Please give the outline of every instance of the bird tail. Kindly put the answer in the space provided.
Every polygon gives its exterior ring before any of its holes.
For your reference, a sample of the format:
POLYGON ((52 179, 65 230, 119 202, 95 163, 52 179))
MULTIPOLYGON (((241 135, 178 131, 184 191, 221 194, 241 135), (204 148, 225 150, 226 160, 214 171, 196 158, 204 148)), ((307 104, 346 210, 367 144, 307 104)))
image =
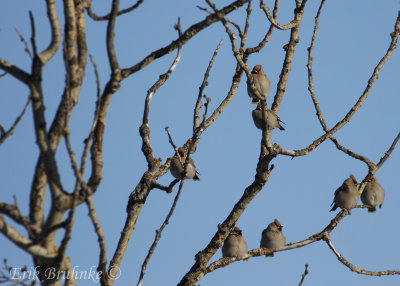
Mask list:
POLYGON ((200 179, 197 174, 196 174, 193 179, 195 181, 200 181, 200 179))
POLYGON ((285 125, 287 124, 284 122, 277 116, 278 122, 278 126, 277 127, 281 130, 285 130, 285 129, 281 124, 281 123, 285 125))
POLYGON ((375 213, 376 211, 376 207, 372 207, 368 208, 368 213, 375 213))
POLYGON ((259 100, 258 99, 254 99, 253 97, 251 104, 257 104, 259 100))
POLYGON ((334 204, 330 211, 331 212, 336 210, 338 206, 335 204, 334 204))

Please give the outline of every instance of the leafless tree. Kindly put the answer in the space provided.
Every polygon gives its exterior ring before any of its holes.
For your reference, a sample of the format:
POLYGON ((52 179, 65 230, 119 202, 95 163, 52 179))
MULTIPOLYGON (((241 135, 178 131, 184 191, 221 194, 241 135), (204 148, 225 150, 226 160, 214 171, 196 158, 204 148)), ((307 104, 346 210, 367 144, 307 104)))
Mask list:
MULTIPOLYGON (((76 208, 87 207, 98 239, 100 253, 97 270, 101 277, 101 285, 113 285, 139 216, 151 191, 156 189, 171 193, 175 184, 179 186, 172 208, 161 227, 157 230, 155 239, 143 264, 138 284, 142 284, 147 264, 175 208, 185 181, 174 180, 167 186, 157 181, 170 169, 170 159, 162 163, 153 152, 149 123, 152 96, 166 83, 180 61, 182 47, 202 31, 214 25, 223 25, 231 43, 232 54, 236 64, 229 90, 224 98, 214 110, 209 110, 210 99, 204 93, 213 64, 219 50, 219 45, 210 60, 196 99, 193 117, 193 133, 183 146, 189 150, 189 155, 194 153, 202 135, 217 119, 234 97, 243 74, 257 95, 250 69, 247 64, 249 57, 259 52, 267 45, 271 35, 279 30, 290 30, 290 39, 284 47, 285 55, 271 110, 278 114, 284 96, 299 38, 299 32, 308 0, 296 0, 293 4, 293 20, 286 24, 278 23, 279 0, 276 0, 272 13, 262 0, 257 8, 248 0, 233 1, 224 7, 219 7, 209 0, 200 8, 204 13, 204 19, 183 30, 179 19, 174 27, 178 34, 170 44, 153 51, 133 65, 129 65, 118 55, 114 39, 116 21, 122 16, 134 12, 144 1, 140 0, 123 10, 118 0, 113 0, 109 13, 99 16, 92 10, 92 0, 63 0, 57 12, 55 0, 45 0, 51 36, 47 48, 39 51, 34 14, 29 14, 31 30, 30 43, 18 32, 31 61, 29 71, 21 68, 4 58, 0 58, 0 67, 4 72, 2 80, 12 77, 29 90, 25 106, 8 131, 0 125, 0 144, 4 143, 14 131, 28 106, 32 109, 34 132, 40 152, 33 174, 31 189, 26 191, 30 196, 29 214, 25 217, 20 210, 15 197, 14 202, 0 202, 0 230, 5 237, 32 256, 34 265, 38 267, 38 276, 43 285, 75 285, 79 282, 67 275, 63 278, 46 276, 46 269, 52 268, 67 274, 72 272, 71 259, 65 255, 71 236, 76 208), (103 177, 103 143, 107 133, 106 119, 112 99, 125 81, 172 52, 177 53, 170 67, 147 92, 143 113, 143 117, 139 130, 142 143, 142 151, 147 163, 147 168, 126 202, 126 213, 125 222, 117 245, 111 250, 112 259, 107 262, 106 245, 107 234, 103 232, 97 216, 92 198, 96 195, 103 177), (77 159, 77 151, 72 148, 70 136, 74 131, 69 128, 71 115, 78 103, 88 64, 89 57, 96 73, 97 102, 93 109, 93 122, 81 149, 81 158, 77 159), (54 59, 58 51, 62 52, 65 69, 65 84, 52 122, 45 112, 47 95, 43 91, 43 68, 54 59), (96 61, 89 55, 86 30, 86 21, 107 23, 106 36, 107 56, 111 72, 105 85, 101 84, 96 61), (265 13, 265 19, 270 25, 263 38, 254 47, 248 46, 247 39, 253 9, 259 9, 265 13), (67 189, 62 183, 63 174, 60 170, 60 164, 71 164, 75 178, 74 189, 67 189), (62 148, 60 142, 64 139, 70 162, 56 161, 56 153, 62 148), (228 18, 233 11, 239 11, 244 19, 243 26, 228 18), (46 191, 51 197, 50 211, 46 216, 44 204, 46 191), (64 234, 61 242, 57 243, 55 238, 58 233, 64 234), (26 234, 19 232, 15 225, 23 228, 26 234), (88 162, 92 168, 85 168, 88 162)), ((382 153, 381 160, 375 162, 342 145, 335 137, 335 133, 348 123, 369 95, 381 69, 390 58, 396 47, 400 31, 400 11, 393 23, 393 30, 387 33, 390 41, 369 79, 364 91, 345 116, 330 127, 325 122, 313 84, 313 55, 319 20, 326 0, 322 0, 315 21, 313 35, 308 51, 308 86, 318 119, 323 130, 323 135, 313 139, 304 149, 292 150, 271 142, 272 130, 263 129, 259 155, 253 182, 243 190, 243 194, 223 221, 218 224, 218 228, 206 247, 195 254, 195 262, 182 278, 178 285, 194 285, 207 274, 240 259, 236 258, 222 258, 209 264, 210 260, 220 247, 246 208, 268 182, 274 168, 273 161, 279 156, 299 157, 306 156, 316 150, 324 141, 331 140, 339 150, 365 164, 368 170, 358 190, 362 193, 368 177, 375 174, 391 155, 400 137, 400 132, 382 153)), ((352 271, 366 275, 399 275, 400 271, 370 271, 355 266, 341 255, 335 248, 329 235, 349 213, 342 209, 323 229, 301 241, 287 244, 277 251, 284 251, 306 246, 317 241, 324 241, 342 263, 352 271)), ((249 251, 243 259, 272 254, 270 249, 258 248, 249 251)), ((177 150, 172 134, 166 129, 171 145, 177 150)), ((300 284, 308 273, 307 265, 300 284)))

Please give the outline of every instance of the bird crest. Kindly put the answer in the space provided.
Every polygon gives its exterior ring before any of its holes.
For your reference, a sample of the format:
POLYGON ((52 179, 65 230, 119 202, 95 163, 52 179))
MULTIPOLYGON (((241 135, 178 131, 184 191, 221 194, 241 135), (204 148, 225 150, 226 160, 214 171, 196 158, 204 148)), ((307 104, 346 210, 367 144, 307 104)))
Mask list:
POLYGON ((260 65, 256 65, 255 67, 254 65, 252 72, 254 74, 258 74, 261 70, 262 72, 262 66, 260 65))
POLYGON ((280 231, 281 229, 282 231, 282 227, 283 227, 280 222, 276 219, 275 218, 274 223, 280 231))

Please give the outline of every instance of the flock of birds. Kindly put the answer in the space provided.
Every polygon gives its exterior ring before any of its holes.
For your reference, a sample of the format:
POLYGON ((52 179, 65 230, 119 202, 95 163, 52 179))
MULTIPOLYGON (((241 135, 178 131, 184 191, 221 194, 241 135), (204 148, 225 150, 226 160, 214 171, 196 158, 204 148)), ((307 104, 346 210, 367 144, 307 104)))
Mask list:
MULTIPOLYGON (((252 103, 257 103, 257 107, 252 111, 252 115, 255 126, 259 129, 262 129, 264 124, 269 131, 275 128, 284 129, 280 123, 282 122, 276 114, 265 106, 264 122, 263 120, 261 100, 265 102, 270 90, 270 82, 262 69, 262 65, 255 65, 252 71, 254 85, 261 96, 260 99, 254 92, 248 79, 247 84, 248 95, 252 98, 252 103)), ((356 206, 360 195, 357 187, 358 183, 354 176, 350 175, 335 192, 331 210, 329 211, 335 211, 338 207, 348 210, 349 214, 352 208, 356 206)), ((188 179, 199 180, 198 173, 192 158, 189 158, 185 173, 184 166, 187 155, 187 150, 181 147, 172 159, 170 169, 171 174, 177 179, 188 179)), ((260 243, 260 248, 267 248, 274 252, 283 247, 286 243, 286 239, 282 232, 282 224, 276 219, 267 226, 267 228, 262 231, 260 243)), ((225 240, 222 249, 223 257, 231 257, 242 258, 247 254, 248 250, 247 244, 243 238, 241 229, 235 226, 225 240)), ((368 212, 376 212, 376 206, 381 207, 385 196, 384 190, 374 176, 370 176, 367 181, 365 188, 361 195, 361 199, 364 205, 368 205, 368 212)))

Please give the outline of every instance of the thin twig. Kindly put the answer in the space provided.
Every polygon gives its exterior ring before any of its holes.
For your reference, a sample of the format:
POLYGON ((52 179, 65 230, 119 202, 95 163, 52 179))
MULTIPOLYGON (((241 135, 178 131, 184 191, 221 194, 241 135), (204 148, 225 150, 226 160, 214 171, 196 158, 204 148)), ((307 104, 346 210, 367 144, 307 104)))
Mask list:
POLYGON ((173 187, 181 180, 177 179, 175 179, 167 186, 165 186, 156 182, 155 182, 151 185, 151 189, 155 189, 154 188, 165 191, 167 193, 171 193, 173 189, 173 187))
POLYGON ((203 96, 203 92, 205 88, 208 84, 208 77, 214 61, 217 55, 219 50, 222 43, 222 39, 218 45, 214 52, 212 57, 206 70, 203 81, 200 87, 199 88, 199 92, 195 107, 194 113, 193 128, 193 133, 195 132, 199 124, 200 117, 199 116, 199 112, 201 108, 202 104, 201 99, 203 96))
MULTIPOLYGON (((127 207, 127 213, 128 213, 123 230, 120 237, 117 248, 114 253, 107 271, 109 279, 106 284, 110 285, 114 282, 117 272, 121 263, 128 244, 128 242, 131 236, 138 217, 145 202, 145 199, 154 187, 153 183, 155 183, 157 179, 168 171, 170 160, 169 160, 162 166, 160 166, 160 160, 154 158, 150 140, 150 130, 147 121, 150 100, 146 100, 148 104, 147 110, 145 106, 143 122, 144 121, 139 130, 142 141, 142 151, 145 156, 148 163, 148 170, 144 173, 141 181, 130 195, 127 207)), ((177 45, 178 51, 177 60, 172 64, 171 69, 174 69, 179 60, 181 45, 177 45)), ((182 38, 183 36, 180 25, 179 18, 178 23, 174 27, 182 38)), ((125 70, 125 77, 134 72, 125 70)), ((173 51, 176 47, 170 50, 173 51)), ((146 65, 151 62, 150 60, 146 65)), ((144 65, 140 68, 144 68, 144 65)))
POLYGON ((17 212, 19 215, 18 221, 21 221, 28 233, 30 238, 34 238, 34 235, 32 230, 27 220, 23 217, 19 208, 17 198, 15 194, 13 195, 14 203, 15 207, 17 212))
POLYGON ((298 20, 294 20, 289 23, 290 24, 285 25, 281 25, 278 23, 277 22, 275 18, 271 16, 269 12, 269 8, 264 4, 263 0, 261 0, 260 7, 262 8, 271 24, 275 27, 281 30, 286 30, 291 29, 298 26, 299 25, 299 21, 298 20))
POLYGON ((165 129, 167 133, 169 140, 169 142, 173 148, 176 153, 177 155, 178 153, 177 146, 175 145, 171 136, 170 131, 168 126, 166 126, 165 129))
POLYGON ((299 286, 302 286, 303 283, 305 278, 309 273, 308 268, 309 265, 307 264, 305 264, 305 270, 303 274, 302 275, 301 282, 300 280, 299 286))
MULTIPOLYGON (((87 10, 89 17, 96 21, 100 21, 109 20, 111 13, 108 14, 103 16, 99 16, 95 14, 92 10, 91 3, 88 5, 87 6, 87 10)), ((140 6, 140 4, 142 4, 144 0, 138 0, 135 4, 130 7, 127 8, 120 11, 118 11, 117 16, 121 16, 122 15, 130 12, 134 10, 140 6)))
MULTIPOLYGON (((247 65, 237 47, 236 40, 236 36, 229 27, 225 18, 221 16, 220 20, 225 28, 226 31, 231 41, 232 51, 240 67, 244 70, 246 74, 248 79, 247 83, 251 86, 251 88, 256 96, 260 99, 263 98, 255 86, 253 77, 248 66, 247 65)), ((262 137, 262 142, 265 142, 265 144, 261 144, 262 153, 264 153, 264 146, 270 146, 269 138, 270 138, 272 131, 263 128, 262 137)), ((219 12, 215 4, 210 0, 206 0, 207 3, 215 12, 219 12)), ((264 111, 266 107, 264 102, 262 100, 261 103, 264 111)), ((263 116, 266 114, 263 112, 263 116)), ((265 117, 264 119, 263 121, 265 121, 265 117)))
MULTIPOLYGON (((308 89, 309 91, 316 110, 316 114, 322 127, 325 132, 330 131, 326 124, 321 111, 314 89, 313 79, 312 64, 314 60, 312 56, 313 51, 318 28, 319 28, 318 24, 322 9, 325 3, 325 0, 322 0, 315 18, 315 22, 313 34, 310 46, 308 49, 308 62, 307 66, 308 72, 308 89)), ((367 158, 348 149, 341 145, 333 135, 329 137, 331 141, 335 144, 337 148, 350 156, 354 158, 362 161, 367 164, 370 170, 376 165, 367 158)))
POLYGON ((329 247, 336 256, 340 262, 350 269, 352 271, 361 274, 373 276, 394 275, 400 275, 400 271, 396 270, 375 271, 364 270, 364 269, 357 267, 353 265, 342 256, 335 248, 333 244, 330 239, 329 235, 327 235, 323 238, 329 247))
MULTIPOLYGON (((147 95, 145 101, 145 105, 143 115, 143 119, 142 124, 140 128, 140 135, 142 139, 142 151, 147 161, 149 168, 158 161, 154 157, 150 139, 150 131, 148 123, 148 118, 149 116, 151 99, 156 92, 170 77, 170 76, 175 69, 181 58, 182 46, 179 46, 177 54, 173 62, 167 72, 159 76, 159 78, 152 86, 147 92, 147 95)), ((178 31, 180 37, 182 33, 180 22, 180 18, 179 17, 176 25, 174 25, 174 29, 178 31)))
MULTIPOLYGON (((378 77, 380 71, 384 65, 389 59, 393 52, 397 46, 397 42, 400 32, 400 13, 399 11, 394 27, 394 31, 390 35, 392 40, 387 51, 374 69, 374 70, 363 93, 352 107, 344 117, 343 119, 336 123, 336 125, 324 134, 317 139, 312 142, 309 146, 303 149, 297 150, 292 151, 295 156, 303 156, 309 153, 315 149, 319 145, 345 125, 362 105, 364 101, 368 96, 371 90, 374 83, 378 77)), ((286 155, 288 154, 282 153, 280 153, 286 155)))
POLYGON ((144 277, 147 266, 156 247, 161 237, 162 232, 168 223, 174 211, 180 196, 183 186, 184 180, 181 180, 178 191, 174 199, 173 203, 169 212, 163 223, 160 228, 156 230, 156 235, 152 244, 144 261, 142 265, 141 270, 140 276, 138 281, 137 286, 141 286, 143 282, 143 277, 144 277))
POLYGON ((295 49, 300 40, 298 34, 300 25, 304 12, 305 6, 308 0, 303 0, 300 7, 294 10, 294 17, 292 23, 296 23, 291 30, 289 42, 286 46, 285 53, 284 63, 283 63, 281 72, 279 76, 279 81, 277 85, 277 89, 276 93, 274 97, 274 101, 272 105, 271 110, 278 114, 279 109, 284 95, 286 91, 286 87, 289 75, 290 75, 291 67, 294 56, 295 49))
POLYGON ((236 10, 249 1, 247 0, 236 0, 225 7, 221 9, 219 13, 214 13, 208 16, 203 20, 193 25, 183 32, 182 36, 177 39, 173 41, 168 45, 157 50, 152 52, 139 62, 133 66, 122 70, 122 77, 125 78, 138 71, 142 69, 153 61, 171 52, 176 49, 180 46, 182 46, 201 31, 214 23, 218 21, 220 16, 224 16, 236 10))
POLYGON ((72 228, 74 223, 73 220, 75 212, 76 206, 75 202, 76 202, 79 195, 79 190, 81 186, 90 193, 90 187, 86 183, 83 178, 82 174, 79 169, 75 156, 75 152, 73 151, 69 137, 70 133, 68 129, 67 122, 64 131, 64 136, 67 149, 76 180, 73 195, 72 205, 69 212, 68 216, 66 220, 65 228, 66 230, 63 238, 60 245, 58 255, 58 259, 59 267, 60 269, 63 262, 68 243, 71 238, 72 228))
POLYGON ((252 11, 251 6, 251 0, 249 0, 247 9, 246 10, 246 17, 245 24, 244 33, 239 35, 241 39, 240 52, 242 52, 244 51, 247 39, 248 32, 250 24, 249 26, 249 24, 250 16, 252 11))
POLYGON ((31 51, 30 50, 28 43, 24 37, 22 35, 16 27, 15 29, 19 37, 21 42, 23 43, 25 47, 25 51, 29 56, 32 60, 33 58, 33 56, 31 51))
POLYGON ((34 17, 32 11, 29 11, 29 14, 31 26, 31 43, 33 51, 33 56, 34 58, 37 57, 38 53, 37 52, 36 37, 36 33, 34 17))
MULTIPOLYGON (((227 22, 231 23, 238 31, 239 35, 243 36, 243 31, 242 33, 240 26, 233 21, 229 19, 227 19, 227 22)), ((212 14, 214 14, 206 8, 200 7, 202 6, 197 5, 196 7, 201 10, 206 12, 211 15, 212 14)))
MULTIPOLYGON (((183 46, 179 46, 178 49, 177 55, 174 60, 167 72, 159 76, 159 80, 157 80, 147 92, 146 100, 145 101, 145 107, 143 115, 143 120, 142 124, 148 124, 148 120, 151 100, 156 91, 167 81, 179 62, 181 57, 182 47, 183 46)), ((180 22, 180 18, 178 18, 178 23, 173 27, 178 31, 179 37, 180 35, 181 37, 182 33, 180 22)))
POLYGON ((96 80, 96 90, 97 98, 94 117, 92 125, 88 136, 84 141, 84 150, 81 157, 81 162, 80 171, 83 175, 85 168, 87 157, 89 153, 91 140, 92 140, 99 116, 101 101, 101 84, 99 75, 97 65, 92 55, 90 54, 89 53, 89 57, 92 63, 94 69, 96 80))
MULTIPOLYGON (((244 54, 244 61, 246 62, 249 55, 253 53, 259 52, 266 44, 269 40, 271 36, 274 29, 274 25, 270 24, 270 26, 266 34, 263 39, 257 46, 253 47, 247 48, 244 54)), ((273 18, 276 19, 277 19, 280 0, 275 0, 274 8, 273 13, 273 18)), ((260 4, 262 3, 261 1, 260 4)))
POLYGON ((21 113, 16 119, 10 128, 6 132, 0 124, 0 146, 7 138, 8 137, 13 134, 18 124, 22 118, 25 112, 31 101, 31 97, 28 97, 28 99, 21 113))
POLYGON ((391 154, 393 151, 396 145, 400 138, 400 131, 394 140, 390 147, 385 153, 385 154, 380 160, 376 166, 378 167, 376 168, 380 168, 385 162, 391 154))
POLYGON ((99 261, 97 269, 101 277, 101 285, 106 285, 105 281, 107 280, 106 271, 106 266, 107 262, 106 255, 106 246, 105 237, 95 211, 95 210, 91 195, 86 198, 86 202, 89 212, 89 216, 91 220, 97 235, 100 250, 99 261))
MULTIPOLYGON (((140 276, 138 281, 137 286, 141 286, 143 282, 143 278, 148 264, 155 249, 161 237, 162 232, 168 223, 174 211, 180 196, 183 186, 184 180, 186 179, 182 178, 178 191, 170 210, 161 227, 156 230, 156 235, 154 240, 142 265, 141 270, 140 276)), ((185 162, 183 162, 181 157, 178 152, 177 147, 174 143, 172 137, 170 133, 169 127, 165 127, 170 143, 174 150, 183 168, 183 173, 186 174, 190 156, 191 152, 195 147, 196 142, 198 141, 198 137, 201 133, 198 129, 193 132, 193 138, 189 141, 189 146, 187 152, 185 162)), ((167 189, 163 186, 157 183, 153 183, 152 187, 156 187, 160 189, 164 189, 169 193, 172 189, 173 185, 174 185, 180 180, 174 180, 167 189)), ((200 129, 204 126, 208 108, 208 104, 210 99, 204 96, 207 101, 205 104, 205 110, 202 123, 201 122, 200 129)))

